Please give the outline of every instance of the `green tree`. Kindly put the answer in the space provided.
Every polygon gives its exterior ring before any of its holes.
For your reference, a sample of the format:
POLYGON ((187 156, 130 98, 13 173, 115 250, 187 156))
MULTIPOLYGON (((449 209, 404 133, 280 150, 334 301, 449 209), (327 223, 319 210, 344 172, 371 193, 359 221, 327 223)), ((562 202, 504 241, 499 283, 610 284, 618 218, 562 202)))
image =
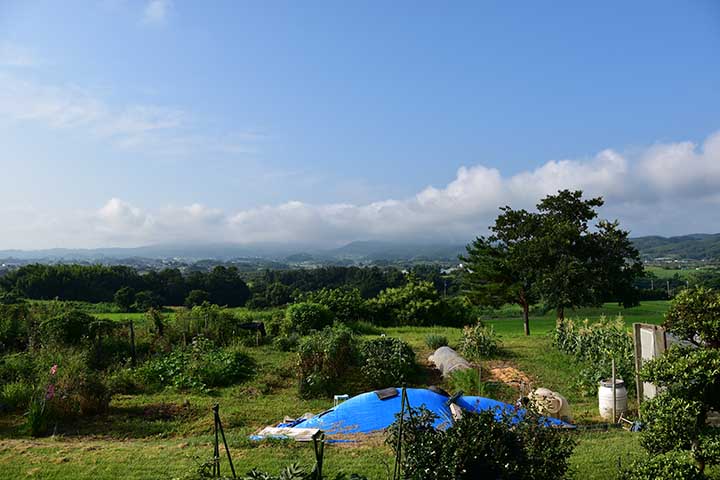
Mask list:
POLYGON ((195 289, 189 292, 184 301, 185 307, 190 308, 200 305, 209 300, 210 296, 208 292, 204 290, 195 289))
POLYGON ((628 239, 628 232, 620 229, 618 222, 599 221, 594 232, 590 230, 590 222, 597 217, 596 209, 605 204, 601 196, 584 200, 581 191, 560 190, 556 195, 547 196, 536 205, 541 218, 540 241, 542 245, 542 270, 539 284, 545 304, 556 310, 558 319, 562 320, 566 308, 598 305, 609 299, 616 300, 627 306, 637 304, 637 292, 633 285, 636 278, 644 274, 638 251, 628 239))
POLYGON ((146 311, 152 308, 160 308, 162 303, 159 295, 152 291, 146 290, 138 292, 135 296, 135 300, 132 307, 136 311, 140 311, 138 312, 146 311))
POLYGON ((113 297, 113 301, 118 308, 123 312, 129 312, 132 310, 132 306, 135 302, 135 291, 133 288, 125 286, 126 287, 122 287, 116 291, 113 297))
POLYGON ((529 307, 538 300, 555 309, 559 320, 564 318, 565 308, 596 305, 609 300, 617 300, 627 307, 636 304, 639 298, 633 282, 644 273, 638 252, 628 238, 628 232, 620 229, 618 223, 600 220, 592 231, 589 223, 597 217, 596 209, 604 204, 600 197, 583 200, 581 191, 562 190, 541 200, 537 205, 537 213, 504 207, 491 228, 492 234, 488 237, 479 237, 467 247, 468 254, 461 257, 467 268, 463 277, 466 293, 476 303, 497 306, 507 303, 516 303, 522 307, 526 334, 529 334, 529 307))
POLYGON ((701 475, 707 465, 720 464, 720 428, 711 426, 706 421, 710 410, 720 411, 720 333, 719 318, 720 292, 704 289, 682 291, 674 300, 667 314, 665 325, 668 331, 680 338, 694 343, 698 347, 673 346, 662 356, 644 365, 641 375, 645 381, 653 382, 658 387, 659 395, 641 405, 641 412, 646 425, 641 438, 641 443, 652 455, 665 454, 669 452, 683 452, 691 454, 701 475))

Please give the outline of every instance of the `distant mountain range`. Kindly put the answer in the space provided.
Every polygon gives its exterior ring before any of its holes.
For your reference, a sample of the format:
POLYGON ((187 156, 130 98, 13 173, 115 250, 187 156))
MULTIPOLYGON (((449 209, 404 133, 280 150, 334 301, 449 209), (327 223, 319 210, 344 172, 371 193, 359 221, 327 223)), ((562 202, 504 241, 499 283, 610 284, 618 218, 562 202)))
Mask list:
POLYGON ((643 258, 654 259, 666 257, 673 259, 692 259, 696 260, 711 259, 720 259, 720 233, 716 234, 692 234, 688 235, 671 237, 651 236, 640 237, 633 239, 635 245, 641 253, 643 258))
MULTIPOLYGON (((437 244, 415 244, 407 242, 365 241, 355 241, 338 248, 330 249, 320 249, 310 246, 271 244, 248 245, 225 243, 194 245, 154 245, 131 248, 63 249, 29 250, 0 250, 0 259, 14 259, 26 261, 96 261, 139 258, 158 259, 181 259, 189 262, 204 259, 226 260, 249 259, 263 259, 294 264, 309 263, 374 263, 386 261, 431 261, 454 262, 460 254, 465 253, 465 245, 437 244)), ((632 239, 645 260, 667 257, 674 259, 720 259, 720 234, 692 234, 678 237, 645 236, 632 239)))

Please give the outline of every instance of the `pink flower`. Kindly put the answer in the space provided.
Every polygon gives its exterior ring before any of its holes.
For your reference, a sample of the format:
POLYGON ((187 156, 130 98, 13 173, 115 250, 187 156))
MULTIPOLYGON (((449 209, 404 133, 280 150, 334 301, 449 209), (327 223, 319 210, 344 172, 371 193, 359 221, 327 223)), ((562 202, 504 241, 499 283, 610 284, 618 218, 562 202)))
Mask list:
POLYGON ((55 393, 55 386, 54 384, 50 384, 49 386, 48 384, 46 395, 46 400, 50 400, 54 397, 55 393))
POLYGON ((53 375, 55 375, 57 371, 59 365, 55 364, 51 367, 50 372, 50 374, 53 375))

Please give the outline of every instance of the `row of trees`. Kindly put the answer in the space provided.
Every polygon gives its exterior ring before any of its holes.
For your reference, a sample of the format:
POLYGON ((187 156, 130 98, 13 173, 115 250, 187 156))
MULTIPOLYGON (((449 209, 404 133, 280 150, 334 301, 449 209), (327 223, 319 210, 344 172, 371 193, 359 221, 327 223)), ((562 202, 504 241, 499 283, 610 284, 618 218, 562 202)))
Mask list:
POLYGON ((142 274, 130 267, 120 266, 48 265, 32 264, 9 273, 0 279, 0 291, 12 292, 17 296, 33 299, 55 299, 94 302, 112 302, 119 299, 123 307, 137 303, 140 310, 146 310, 148 306, 165 305, 183 305, 190 292, 196 290, 206 292, 209 301, 220 305, 243 306, 251 296, 249 288, 235 267, 218 266, 207 272, 193 272, 185 276, 177 269, 166 269, 142 274), (118 291, 123 292, 116 298, 118 291))
POLYGON ((563 319, 565 308, 598 305, 606 301, 618 301, 627 307, 638 303, 638 294, 634 281, 643 274, 643 267, 637 250, 617 222, 602 220, 591 230, 590 222, 597 218, 596 209, 604 204, 602 198, 583 199, 581 191, 562 190, 541 200, 537 205, 537 213, 504 206, 491 229, 492 235, 479 237, 467 247, 467 254, 463 258, 467 270, 463 278, 467 295, 477 304, 499 306, 510 302, 522 306, 526 336, 530 334, 529 307, 539 302, 557 311, 558 319, 563 319))

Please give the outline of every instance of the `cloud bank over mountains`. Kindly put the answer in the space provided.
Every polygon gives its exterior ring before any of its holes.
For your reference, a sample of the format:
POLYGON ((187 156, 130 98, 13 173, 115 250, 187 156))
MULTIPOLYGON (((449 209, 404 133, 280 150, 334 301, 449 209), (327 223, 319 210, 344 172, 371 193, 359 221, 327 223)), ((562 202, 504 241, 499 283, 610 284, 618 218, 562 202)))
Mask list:
POLYGON ((604 196, 606 204, 601 213, 604 218, 617 219, 635 235, 720 231, 720 131, 711 135, 700 145, 689 142, 657 144, 626 154, 608 148, 587 159, 550 161, 533 170, 524 171, 512 176, 504 176, 498 169, 477 165, 460 168, 454 180, 442 187, 428 186, 410 198, 385 200, 364 204, 312 204, 296 201, 235 211, 222 211, 198 203, 186 206, 161 206, 133 205, 120 198, 112 198, 95 210, 54 215, 31 212, 4 219, 9 238, 43 238, 42 246, 130 246, 156 243, 229 242, 248 243, 271 242, 332 246, 359 239, 465 242, 486 230, 503 205, 531 209, 540 198, 562 188, 581 189, 589 196, 604 196), (29 214, 33 220, 20 225, 13 224, 29 214))

